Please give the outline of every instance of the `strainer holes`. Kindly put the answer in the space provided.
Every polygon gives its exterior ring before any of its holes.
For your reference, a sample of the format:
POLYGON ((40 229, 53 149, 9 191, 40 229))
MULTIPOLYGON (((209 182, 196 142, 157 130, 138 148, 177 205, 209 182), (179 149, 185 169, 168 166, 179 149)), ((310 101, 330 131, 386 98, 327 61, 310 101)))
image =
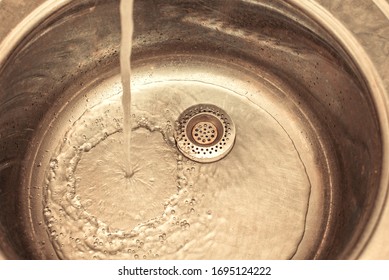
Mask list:
POLYGON ((232 142, 226 140, 227 137, 231 138, 235 132, 234 125, 228 115, 223 110, 211 105, 198 105, 188 108, 181 118, 180 123, 177 122, 177 130, 181 134, 176 134, 181 140, 177 142, 178 147, 185 156, 185 152, 188 157, 196 161, 203 162, 213 162, 225 156, 226 152, 229 152, 232 142), (232 132, 232 134, 228 134, 228 132, 232 132))

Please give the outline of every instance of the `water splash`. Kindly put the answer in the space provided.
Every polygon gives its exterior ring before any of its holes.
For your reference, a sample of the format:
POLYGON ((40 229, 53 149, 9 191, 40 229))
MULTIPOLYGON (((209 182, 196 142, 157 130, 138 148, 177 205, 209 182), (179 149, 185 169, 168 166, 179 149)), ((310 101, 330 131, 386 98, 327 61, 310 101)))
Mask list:
POLYGON ((176 85, 161 82, 157 88, 149 87, 135 89, 132 117, 131 157, 134 164, 134 174, 130 179, 125 176, 125 163, 121 150, 125 135, 121 134, 123 123, 120 95, 105 100, 86 111, 69 129, 55 152, 47 169, 45 187, 45 222, 54 248, 61 259, 225 259, 266 258, 279 259, 288 258, 295 250, 304 231, 305 215, 310 186, 302 165, 286 134, 269 116, 242 98, 228 96, 214 88, 208 88, 183 82, 176 85), (173 138, 172 124, 186 104, 201 102, 208 98, 211 90, 215 100, 225 100, 224 107, 231 112, 245 141, 238 137, 236 145, 230 155, 223 160, 212 164, 199 164, 182 157, 177 151, 173 138), (193 95, 181 95, 190 89, 193 95), (156 91, 164 98, 155 99, 156 91))

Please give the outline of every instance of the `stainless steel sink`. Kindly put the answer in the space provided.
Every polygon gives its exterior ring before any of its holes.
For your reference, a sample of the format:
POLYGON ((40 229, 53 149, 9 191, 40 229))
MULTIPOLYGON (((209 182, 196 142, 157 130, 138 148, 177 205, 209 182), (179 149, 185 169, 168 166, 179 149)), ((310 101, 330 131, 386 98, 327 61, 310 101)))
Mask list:
MULTIPOLYGON (((389 210, 387 206, 388 166, 389 23, 387 1, 275 1, 265 0, 205 1, 151 0, 135 1, 134 16, 135 28, 132 59, 134 158, 138 165, 133 185, 121 188, 122 181, 112 183, 110 166, 115 166, 121 140, 120 82, 119 71, 120 23, 118 0, 71 0, 24 3, 20 1, 24 14, 1 29, 0 62, 0 243, 3 258, 18 259, 166 258, 171 259, 248 259, 252 258, 323 259, 389 258, 389 248, 385 247, 389 230, 389 210), (198 104, 213 104, 227 112, 236 126, 235 145, 226 157, 215 163, 195 164, 180 153, 173 138, 176 120, 185 109, 198 104)), ((19 5, 4 0, 0 5, 0 14, 19 5)))

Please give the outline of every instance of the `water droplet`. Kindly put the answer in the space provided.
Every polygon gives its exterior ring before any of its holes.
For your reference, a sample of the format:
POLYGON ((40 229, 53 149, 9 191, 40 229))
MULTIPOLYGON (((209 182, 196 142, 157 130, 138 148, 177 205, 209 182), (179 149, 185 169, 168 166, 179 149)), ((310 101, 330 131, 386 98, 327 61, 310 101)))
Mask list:
POLYGON ((53 169, 58 167, 58 160, 56 159, 52 159, 50 163, 50 168, 52 168, 53 169))
POLYGON ((85 152, 89 152, 91 150, 92 146, 92 144, 90 143, 85 143, 83 146, 83 151, 85 152))
POLYGON ((180 223, 181 228, 185 230, 189 229, 190 225, 186 220, 184 220, 181 222, 180 223))

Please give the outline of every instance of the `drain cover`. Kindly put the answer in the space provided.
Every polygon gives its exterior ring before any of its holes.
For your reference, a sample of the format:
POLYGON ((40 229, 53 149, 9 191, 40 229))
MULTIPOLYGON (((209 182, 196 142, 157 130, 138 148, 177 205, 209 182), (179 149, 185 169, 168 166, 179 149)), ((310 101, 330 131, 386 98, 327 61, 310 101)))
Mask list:
POLYGON ((177 146, 183 155, 194 161, 206 163, 217 161, 226 156, 233 147, 235 139, 235 126, 231 119, 224 110, 221 109, 216 106, 208 104, 198 104, 187 109, 181 114, 177 122, 175 136, 177 146))

